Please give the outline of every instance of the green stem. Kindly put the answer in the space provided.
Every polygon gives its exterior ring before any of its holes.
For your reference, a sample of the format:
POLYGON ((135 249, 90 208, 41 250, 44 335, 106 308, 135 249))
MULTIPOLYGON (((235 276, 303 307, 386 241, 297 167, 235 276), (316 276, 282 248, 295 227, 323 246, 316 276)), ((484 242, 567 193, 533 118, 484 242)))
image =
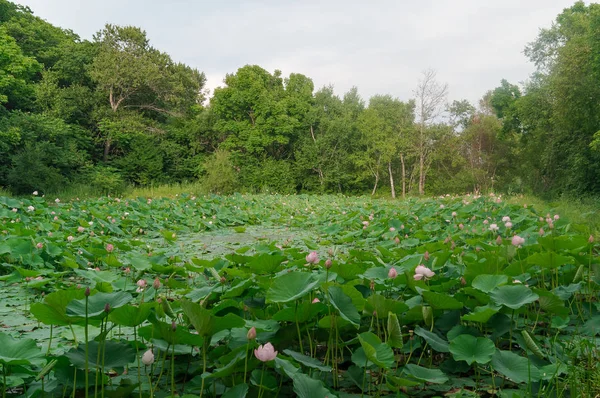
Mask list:
POLYGON ((134 326, 134 342, 136 350, 137 368, 138 388, 139 394, 139 398, 142 398, 141 376, 140 358, 139 353, 139 349, 137 339, 137 328, 138 327, 134 326))
MULTIPOLYGON (((206 341, 204 341, 203 344, 203 348, 202 352, 203 358, 203 374, 206 373, 206 341)), ((200 398, 203 396, 204 390, 205 379, 206 378, 202 377, 201 388, 200 394, 200 398)))
POLYGON ((263 361, 263 368, 261 373, 261 377, 259 385, 259 391, 258 398, 261 398, 264 393, 263 383, 263 379, 265 371, 265 364, 263 361))
POLYGON ((7 365, 5 364, 3 364, 3 385, 2 394, 2 398, 6 398, 6 389, 7 387, 6 378, 7 368, 6 370, 7 365))
POLYGON ((248 358, 248 352, 250 348, 250 341, 248 341, 246 349, 245 365, 244 370, 244 383, 246 383, 247 379, 248 358))
POLYGON ((173 344, 172 347, 171 369, 171 397, 175 397, 175 378, 174 374, 175 368, 175 344, 173 344))
POLYGON ((46 356, 49 356, 50 354, 51 347, 53 336, 53 325, 50 325, 50 335, 49 339, 48 348, 46 354, 46 356))
POLYGON ((88 304, 89 298, 87 295, 87 291, 86 289, 85 306, 85 397, 88 398, 89 396, 89 338, 89 332, 88 328, 89 324, 88 313, 88 304))

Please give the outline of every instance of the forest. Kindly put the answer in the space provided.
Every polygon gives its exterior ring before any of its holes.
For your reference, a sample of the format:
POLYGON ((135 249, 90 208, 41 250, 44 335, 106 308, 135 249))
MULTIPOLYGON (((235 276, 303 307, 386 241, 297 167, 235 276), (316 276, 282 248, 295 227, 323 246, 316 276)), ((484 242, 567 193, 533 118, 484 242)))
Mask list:
POLYGON ((600 194, 600 15, 600 5, 578 2, 558 15, 551 26, 542 28, 523 51, 537 69, 522 86, 502 79, 495 88, 482 87, 482 98, 476 105, 466 100, 451 100, 447 85, 438 79, 434 70, 425 70, 414 86, 413 98, 400 99, 388 94, 364 99, 355 87, 342 95, 334 92, 333 86, 315 87, 310 77, 297 72, 284 77, 280 70, 268 71, 257 65, 247 65, 225 76, 222 86, 209 93, 204 72, 176 61, 151 45, 143 28, 107 24, 88 42, 72 31, 51 25, 26 7, 0 0, 0 187, 13 194, 56 193, 68 187, 82 186, 97 194, 118 194, 133 186, 199 182, 208 193, 250 192, 371 194, 392 197, 490 191, 533 194, 541 197, 590 196, 600 194))

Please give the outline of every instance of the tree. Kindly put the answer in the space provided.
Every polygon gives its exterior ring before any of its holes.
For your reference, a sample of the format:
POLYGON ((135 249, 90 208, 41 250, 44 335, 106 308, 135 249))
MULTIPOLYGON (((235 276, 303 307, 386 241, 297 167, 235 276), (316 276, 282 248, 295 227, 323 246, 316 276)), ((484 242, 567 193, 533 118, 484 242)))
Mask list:
MULTIPOLYGON (((202 101, 202 88, 205 82, 204 74, 180 64, 174 64, 168 55, 151 47, 144 31, 136 27, 128 26, 123 27, 107 24, 104 29, 93 36, 100 49, 90 68, 90 75, 97 84, 98 88, 107 97, 114 118, 122 108, 126 108, 165 115, 180 116, 181 111, 202 101)), ((113 138, 110 134, 104 137, 104 162, 108 158, 113 138)))
POLYGON ((416 103, 416 109, 418 125, 417 137, 415 146, 419 162, 418 168, 419 172, 419 194, 423 195, 425 190, 426 172, 428 157, 431 152, 433 145, 432 137, 428 133, 428 127, 433 123, 443 110, 443 106, 446 101, 448 88, 447 84, 441 84, 436 81, 436 72, 432 70, 426 70, 422 73, 422 77, 419 82, 415 91, 416 103))
POLYGON ((359 119, 359 128, 362 134, 365 151, 360 157, 362 165, 366 166, 375 179, 372 195, 376 191, 380 176, 380 167, 386 164, 390 183, 390 187, 392 198, 396 197, 392 163, 399 153, 402 164, 402 193, 404 198, 406 191, 406 176, 404 164, 404 154, 407 149, 406 135, 412 128, 414 116, 414 102, 405 103, 388 95, 383 96, 377 95, 370 99, 369 107, 363 112, 359 119))
POLYGON ((0 26, 0 106, 4 105, 10 108, 30 108, 34 93, 32 81, 33 76, 41 69, 41 65, 33 58, 24 55, 14 39, 6 31, 4 27, 0 26))

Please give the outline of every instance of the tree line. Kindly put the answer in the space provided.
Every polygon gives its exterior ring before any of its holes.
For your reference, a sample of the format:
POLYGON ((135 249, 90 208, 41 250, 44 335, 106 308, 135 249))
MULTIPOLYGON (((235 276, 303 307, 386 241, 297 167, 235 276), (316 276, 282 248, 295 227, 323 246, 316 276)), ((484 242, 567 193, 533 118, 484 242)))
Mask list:
POLYGON ((317 89, 310 78, 297 72, 284 77, 279 70, 270 72, 256 65, 246 65, 227 76, 209 99, 204 72, 175 61, 167 54, 151 46, 144 31, 138 27, 107 25, 88 42, 71 31, 56 27, 35 16, 29 8, 0 0, 0 185, 18 194, 40 191, 50 193, 72 186, 88 186, 96 193, 120 193, 126 186, 201 181, 207 191, 222 193, 238 191, 292 193, 299 192, 380 193, 393 196, 494 191, 535 193, 542 196, 600 194, 600 5, 578 2, 565 10, 525 48, 525 53, 536 66, 536 72, 520 87, 503 79, 498 87, 486 91, 477 105, 464 100, 449 102, 447 88, 431 69, 423 72, 410 99, 404 100, 388 95, 376 95, 365 101, 354 88, 339 96, 330 85, 317 89))

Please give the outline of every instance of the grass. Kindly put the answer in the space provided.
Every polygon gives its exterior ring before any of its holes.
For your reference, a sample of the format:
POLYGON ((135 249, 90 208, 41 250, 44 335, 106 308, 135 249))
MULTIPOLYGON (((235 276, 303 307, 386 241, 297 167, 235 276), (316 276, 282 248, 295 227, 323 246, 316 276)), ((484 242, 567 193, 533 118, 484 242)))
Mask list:
POLYGON ((547 201, 530 195, 520 195, 508 198, 509 203, 533 206, 543 213, 558 214, 562 217, 565 217, 575 224, 579 224, 588 228, 588 231, 584 231, 597 238, 600 237, 600 200, 597 198, 561 198, 547 201))

